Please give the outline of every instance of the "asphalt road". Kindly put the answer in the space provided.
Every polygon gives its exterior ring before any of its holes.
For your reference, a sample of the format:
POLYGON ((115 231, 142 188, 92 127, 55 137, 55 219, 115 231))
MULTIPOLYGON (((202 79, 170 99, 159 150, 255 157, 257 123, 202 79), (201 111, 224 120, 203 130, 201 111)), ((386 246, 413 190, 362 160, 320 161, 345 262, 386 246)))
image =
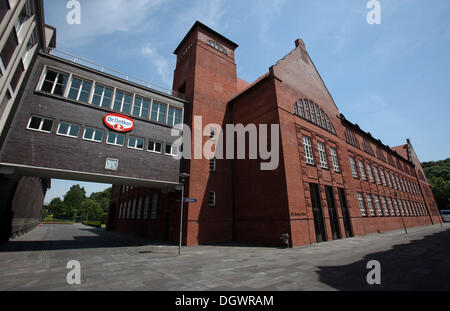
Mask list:
POLYGON ((450 290, 450 224, 409 229, 408 236, 402 231, 397 231, 329 242, 291 249, 248 246, 240 244, 213 246, 183 247, 182 256, 178 256, 178 247, 152 243, 140 238, 90 228, 78 225, 42 225, 25 235, 6 244, 0 244, 0 290, 152 290, 255 290, 259 291, 270 290, 450 290), (69 285, 65 279, 70 270, 65 267, 70 260, 77 260, 81 266, 81 285, 69 285), (380 264, 381 285, 368 285, 366 276, 370 271, 366 264, 372 260, 377 260, 380 264))

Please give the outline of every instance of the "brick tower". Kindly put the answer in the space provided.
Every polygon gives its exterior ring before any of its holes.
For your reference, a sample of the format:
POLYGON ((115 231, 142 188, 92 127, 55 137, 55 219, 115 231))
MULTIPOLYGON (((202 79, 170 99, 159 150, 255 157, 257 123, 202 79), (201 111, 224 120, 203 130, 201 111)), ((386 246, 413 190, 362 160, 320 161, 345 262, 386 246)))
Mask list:
MULTIPOLYGON (((194 134, 193 124, 194 116, 202 118, 203 127, 208 124, 217 124, 223 126, 229 118, 227 114, 227 103, 236 93, 236 87, 237 79, 234 52, 238 45, 208 27, 197 21, 184 38, 174 52, 177 56, 177 64, 174 74, 173 91, 184 94, 189 103, 185 108, 184 123, 190 126, 194 134)), ((207 158, 184 160, 181 168, 190 175, 186 183, 186 197, 198 199, 197 203, 189 203, 185 204, 183 244, 188 245, 204 244, 233 240, 232 179, 232 161, 218 160, 213 163, 207 158)), ((211 139, 208 133, 202 140, 202 145, 211 139)), ((195 148, 192 141, 191 146, 192 154, 195 148)))

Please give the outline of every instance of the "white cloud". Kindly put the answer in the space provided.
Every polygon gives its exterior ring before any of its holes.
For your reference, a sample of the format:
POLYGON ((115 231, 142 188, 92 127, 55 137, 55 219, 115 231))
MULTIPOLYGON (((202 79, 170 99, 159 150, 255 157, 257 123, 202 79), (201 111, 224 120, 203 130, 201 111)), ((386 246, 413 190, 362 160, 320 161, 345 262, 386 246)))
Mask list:
POLYGON ((184 35, 193 24, 197 20, 219 32, 224 30, 227 26, 226 22, 224 22, 224 17, 227 11, 224 0, 195 0, 190 2, 188 7, 176 7, 177 12, 174 13, 177 14, 176 23, 174 24, 172 29, 174 33, 184 35))
POLYGON ((141 48, 141 54, 147 58, 155 67, 157 72, 160 77, 164 87, 171 88, 172 84, 172 69, 173 67, 166 58, 162 57, 153 46, 149 43, 141 48))
MULTIPOLYGON (((152 20, 151 17, 155 9, 171 0, 85 0, 81 0, 81 25, 71 25, 64 23, 58 27, 58 31, 65 34, 61 41, 62 46, 79 46, 90 42, 96 38, 103 35, 111 34, 116 32, 139 31, 145 29, 144 25, 152 20)), ((63 12, 67 14, 69 10, 63 12)))

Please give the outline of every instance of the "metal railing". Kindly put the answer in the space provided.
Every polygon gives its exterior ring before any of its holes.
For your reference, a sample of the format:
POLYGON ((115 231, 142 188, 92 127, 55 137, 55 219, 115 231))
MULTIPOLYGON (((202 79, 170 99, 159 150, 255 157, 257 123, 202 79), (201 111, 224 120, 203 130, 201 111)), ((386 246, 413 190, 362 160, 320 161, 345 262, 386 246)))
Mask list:
POLYGON ((138 84, 142 86, 147 87, 165 94, 173 96, 184 100, 186 95, 174 91, 160 85, 147 81, 141 79, 110 68, 105 66, 100 65, 95 63, 56 49, 51 49, 49 48, 45 50, 45 53, 58 57, 59 57, 77 64, 85 66, 94 69, 103 73, 109 74, 120 78, 133 83, 138 84))

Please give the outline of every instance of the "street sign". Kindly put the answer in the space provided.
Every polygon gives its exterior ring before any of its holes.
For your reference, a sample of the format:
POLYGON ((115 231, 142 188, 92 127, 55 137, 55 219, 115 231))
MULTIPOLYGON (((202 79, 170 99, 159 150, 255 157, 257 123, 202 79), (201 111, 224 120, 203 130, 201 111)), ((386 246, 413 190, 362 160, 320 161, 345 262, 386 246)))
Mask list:
POLYGON ((184 198, 184 202, 187 203, 196 203, 197 201, 197 199, 191 198, 184 198))

